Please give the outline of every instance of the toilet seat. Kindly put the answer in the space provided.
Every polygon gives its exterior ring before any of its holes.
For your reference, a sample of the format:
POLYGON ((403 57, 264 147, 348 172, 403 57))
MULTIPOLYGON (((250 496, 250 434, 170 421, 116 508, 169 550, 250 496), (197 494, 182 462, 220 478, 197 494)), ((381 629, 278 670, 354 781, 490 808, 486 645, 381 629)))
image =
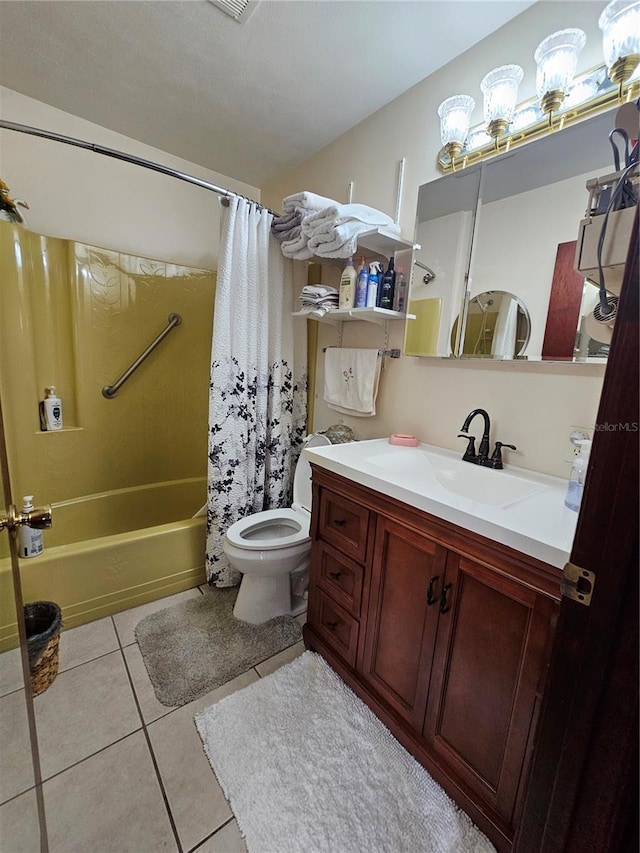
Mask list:
POLYGON ((235 547, 247 550, 273 550, 301 544, 309 540, 310 513, 301 508, 298 512, 292 508, 282 508, 259 512, 246 517, 236 522, 228 528, 226 535, 228 542, 235 547))

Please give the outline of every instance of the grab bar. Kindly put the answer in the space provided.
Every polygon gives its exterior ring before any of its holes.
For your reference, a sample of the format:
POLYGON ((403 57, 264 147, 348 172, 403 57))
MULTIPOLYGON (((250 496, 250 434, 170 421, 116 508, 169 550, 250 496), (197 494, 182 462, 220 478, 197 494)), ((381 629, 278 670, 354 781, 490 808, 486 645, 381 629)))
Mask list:
POLYGON ((102 395, 108 399, 115 397, 117 393, 122 386, 134 372, 146 359, 173 328, 181 324, 182 320, 181 316, 176 313, 171 313, 168 317, 169 323, 146 349, 122 375, 113 385, 102 387, 102 395))

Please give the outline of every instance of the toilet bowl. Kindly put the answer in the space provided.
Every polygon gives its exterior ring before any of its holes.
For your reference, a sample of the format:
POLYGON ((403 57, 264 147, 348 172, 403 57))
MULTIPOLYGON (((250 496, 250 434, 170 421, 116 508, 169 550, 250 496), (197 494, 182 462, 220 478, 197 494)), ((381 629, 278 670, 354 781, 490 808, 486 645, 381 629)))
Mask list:
MULTIPOLYGON (((292 507, 259 512, 241 519, 228 528, 223 544, 223 550, 231 565, 243 575, 233 613, 237 619, 257 625, 282 614, 296 615, 306 609, 306 589, 308 582, 311 543, 309 532, 311 513, 311 467, 301 454, 296 466, 292 507)), ((324 435, 314 434, 306 439, 304 447, 316 447, 332 443, 324 435)))

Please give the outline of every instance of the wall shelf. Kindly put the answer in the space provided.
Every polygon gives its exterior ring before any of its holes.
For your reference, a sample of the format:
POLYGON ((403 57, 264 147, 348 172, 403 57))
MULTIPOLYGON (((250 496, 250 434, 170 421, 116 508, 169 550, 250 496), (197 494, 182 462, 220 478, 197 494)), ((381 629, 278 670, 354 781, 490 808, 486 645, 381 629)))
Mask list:
POLYGON ((309 319, 333 325, 337 325, 343 322, 362 321, 373 323, 382 327, 388 320, 397 320, 414 319, 415 315, 403 313, 378 307, 374 308, 368 308, 339 309, 331 310, 321 317, 315 316, 307 312, 302 311, 294 312, 293 316, 305 317, 309 319))

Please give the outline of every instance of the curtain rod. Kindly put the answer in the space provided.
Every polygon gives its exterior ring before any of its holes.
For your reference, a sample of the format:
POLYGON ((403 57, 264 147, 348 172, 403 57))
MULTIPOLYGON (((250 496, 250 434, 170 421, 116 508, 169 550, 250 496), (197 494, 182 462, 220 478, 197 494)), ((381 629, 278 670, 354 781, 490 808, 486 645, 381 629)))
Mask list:
POLYGON ((0 128, 23 133, 59 142, 92 151, 96 153, 146 168, 195 185, 216 193, 222 196, 221 203, 228 205, 228 200, 232 197, 241 198, 266 210, 274 216, 280 215, 259 202, 223 187, 220 187, 189 174, 124 152, 97 144, 45 130, 0 119, 0 128))

